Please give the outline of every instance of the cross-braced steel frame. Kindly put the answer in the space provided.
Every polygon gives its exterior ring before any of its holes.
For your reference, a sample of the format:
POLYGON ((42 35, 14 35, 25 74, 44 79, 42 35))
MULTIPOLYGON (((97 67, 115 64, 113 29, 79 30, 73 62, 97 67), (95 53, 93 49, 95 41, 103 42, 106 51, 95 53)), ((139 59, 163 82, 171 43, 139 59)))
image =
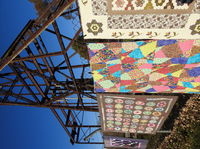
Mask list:
POLYGON ((101 141, 95 142, 89 139, 91 132, 97 131, 101 125, 97 124, 86 124, 84 121, 84 112, 98 112, 98 107, 95 94, 93 92, 93 82, 89 73, 89 62, 77 59, 78 54, 71 49, 72 44, 76 42, 81 46, 83 45, 76 40, 78 36, 82 35, 82 28, 76 28, 81 25, 74 26, 69 24, 70 20, 66 20, 61 16, 71 13, 78 13, 78 7, 75 0, 53 0, 47 7, 43 14, 35 20, 30 20, 0 60, 0 105, 17 105, 39 107, 49 108, 56 117, 68 135, 72 144, 76 143, 83 144, 102 144, 101 141), (76 6, 74 9, 69 11, 68 9, 72 4, 76 6))

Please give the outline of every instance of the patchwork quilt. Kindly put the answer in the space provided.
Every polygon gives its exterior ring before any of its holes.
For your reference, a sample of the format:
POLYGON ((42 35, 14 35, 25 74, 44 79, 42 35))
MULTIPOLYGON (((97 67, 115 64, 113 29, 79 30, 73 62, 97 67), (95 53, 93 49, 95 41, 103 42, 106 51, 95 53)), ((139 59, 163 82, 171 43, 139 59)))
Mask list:
POLYGON ((175 96, 154 96, 130 95, 114 94, 116 95, 108 94, 97 94, 97 97, 100 108, 99 108, 101 116, 102 128, 103 132, 112 132, 125 133, 127 132, 132 133, 136 133, 155 134, 162 126, 165 120, 168 116, 171 111, 172 108, 176 101, 177 97, 175 96))
POLYGON ((80 9, 81 21, 85 39, 199 39, 200 33, 200 0, 195 0, 189 4, 183 4, 176 0, 78 0, 80 9))
POLYGON ((104 139, 104 143, 106 148, 114 148, 129 149, 146 149, 148 142, 148 140, 140 139, 136 139, 128 138, 113 136, 105 136, 103 137, 104 139))
POLYGON ((140 93, 144 92, 149 93, 200 93, 200 40, 158 40, 156 41, 148 41, 126 42, 95 43, 89 43, 88 46, 90 57, 90 62, 93 76, 95 84, 95 92, 125 92, 140 93))

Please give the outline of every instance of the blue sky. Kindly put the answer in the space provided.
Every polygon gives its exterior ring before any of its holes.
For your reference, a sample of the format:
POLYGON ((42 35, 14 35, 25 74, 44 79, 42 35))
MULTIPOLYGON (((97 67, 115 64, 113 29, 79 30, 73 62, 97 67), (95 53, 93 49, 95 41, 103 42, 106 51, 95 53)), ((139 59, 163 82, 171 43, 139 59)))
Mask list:
MULTIPOLYGON (((101 149, 103 145, 76 145, 72 146, 69 142, 68 136, 63 129, 49 109, 41 108, 37 108, 14 106, 0 106, 0 149, 67 149, 91 149, 101 149)), ((32 4, 25 0, 3 1, 1 0, 0 3, 0 49, 0 57, 2 55, 16 37, 28 20, 36 17, 32 4)))

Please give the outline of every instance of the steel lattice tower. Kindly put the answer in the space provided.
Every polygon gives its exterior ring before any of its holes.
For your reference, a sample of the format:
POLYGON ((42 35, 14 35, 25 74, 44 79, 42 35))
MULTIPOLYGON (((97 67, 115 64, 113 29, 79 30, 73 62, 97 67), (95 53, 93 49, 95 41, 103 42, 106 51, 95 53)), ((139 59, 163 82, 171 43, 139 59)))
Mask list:
POLYGON ((74 21, 72 18, 72 28, 74 32, 73 36, 69 34, 70 27, 69 20, 65 20, 66 26, 64 32, 60 26, 61 23, 63 28, 63 16, 67 14, 76 12, 78 15, 78 8, 75 0, 55 0, 50 3, 42 15, 35 20, 30 20, 0 60, 0 105, 17 105, 39 107, 49 108, 56 117, 68 135, 72 144, 76 143, 81 144, 101 144, 104 142, 94 142, 89 139, 90 133, 99 131, 100 125, 85 125, 82 120, 84 117, 84 112, 98 112, 98 107, 95 95, 93 91, 93 82, 89 70, 89 62, 85 60, 81 62, 81 60, 74 62, 73 58, 78 53, 69 53, 70 49, 73 43, 78 41, 76 40, 78 36, 82 35, 82 30, 78 24, 77 26, 74 22, 78 20, 79 24, 79 14, 74 21), (50 36, 57 43, 52 47, 51 46, 50 36), (77 8, 70 10, 67 9, 73 4, 75 4, 77 8), (78 70, 79 76, 75 75, 78 70), (91 102, 87 102, 89 98, 91 102))

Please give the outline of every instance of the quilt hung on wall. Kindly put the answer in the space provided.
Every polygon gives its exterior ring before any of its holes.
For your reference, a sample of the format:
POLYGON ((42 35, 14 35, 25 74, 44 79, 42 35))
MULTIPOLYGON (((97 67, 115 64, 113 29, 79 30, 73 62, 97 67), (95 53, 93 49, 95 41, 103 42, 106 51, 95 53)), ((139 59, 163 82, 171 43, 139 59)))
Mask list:
POLYGON ((146 149, 148 142, 148 140, 140 139, 136 139, 128 138, 113 136, 105 136, 103 137, 104 139, 104 143, 106 148, 114 148, 129 149, 146 149))
POLYGON ((138 93, 142 92, 151 93, 200 93, 200 40, 159 40, 157 41, 148 41, 126 42, 95 43, 89 43, 88 46, 90 57, 90 62, 93 76, 95 84, 95 92, 129 92, 138 93))
POLYGON ((195 0, 190 4, 182 4, 177 0, 79 0, 80 13, 83 31, 86 39, 151 39, 199 39, 200 33, 200 0, 195 0))
POLYGON ((151 96, 133 95, 126 95, 114 94, 116 95, 108 94, 97 94, 98 103, 100 107, 99 110, 100 110, 101 118, 102 131, 105 132, 110 132, 127 133, 125 132, 134 133, 155 134, 161 127, 171 111, 171 110, 177 99, 177 97, 175 96, 155 96, 149 95, 151 96))

